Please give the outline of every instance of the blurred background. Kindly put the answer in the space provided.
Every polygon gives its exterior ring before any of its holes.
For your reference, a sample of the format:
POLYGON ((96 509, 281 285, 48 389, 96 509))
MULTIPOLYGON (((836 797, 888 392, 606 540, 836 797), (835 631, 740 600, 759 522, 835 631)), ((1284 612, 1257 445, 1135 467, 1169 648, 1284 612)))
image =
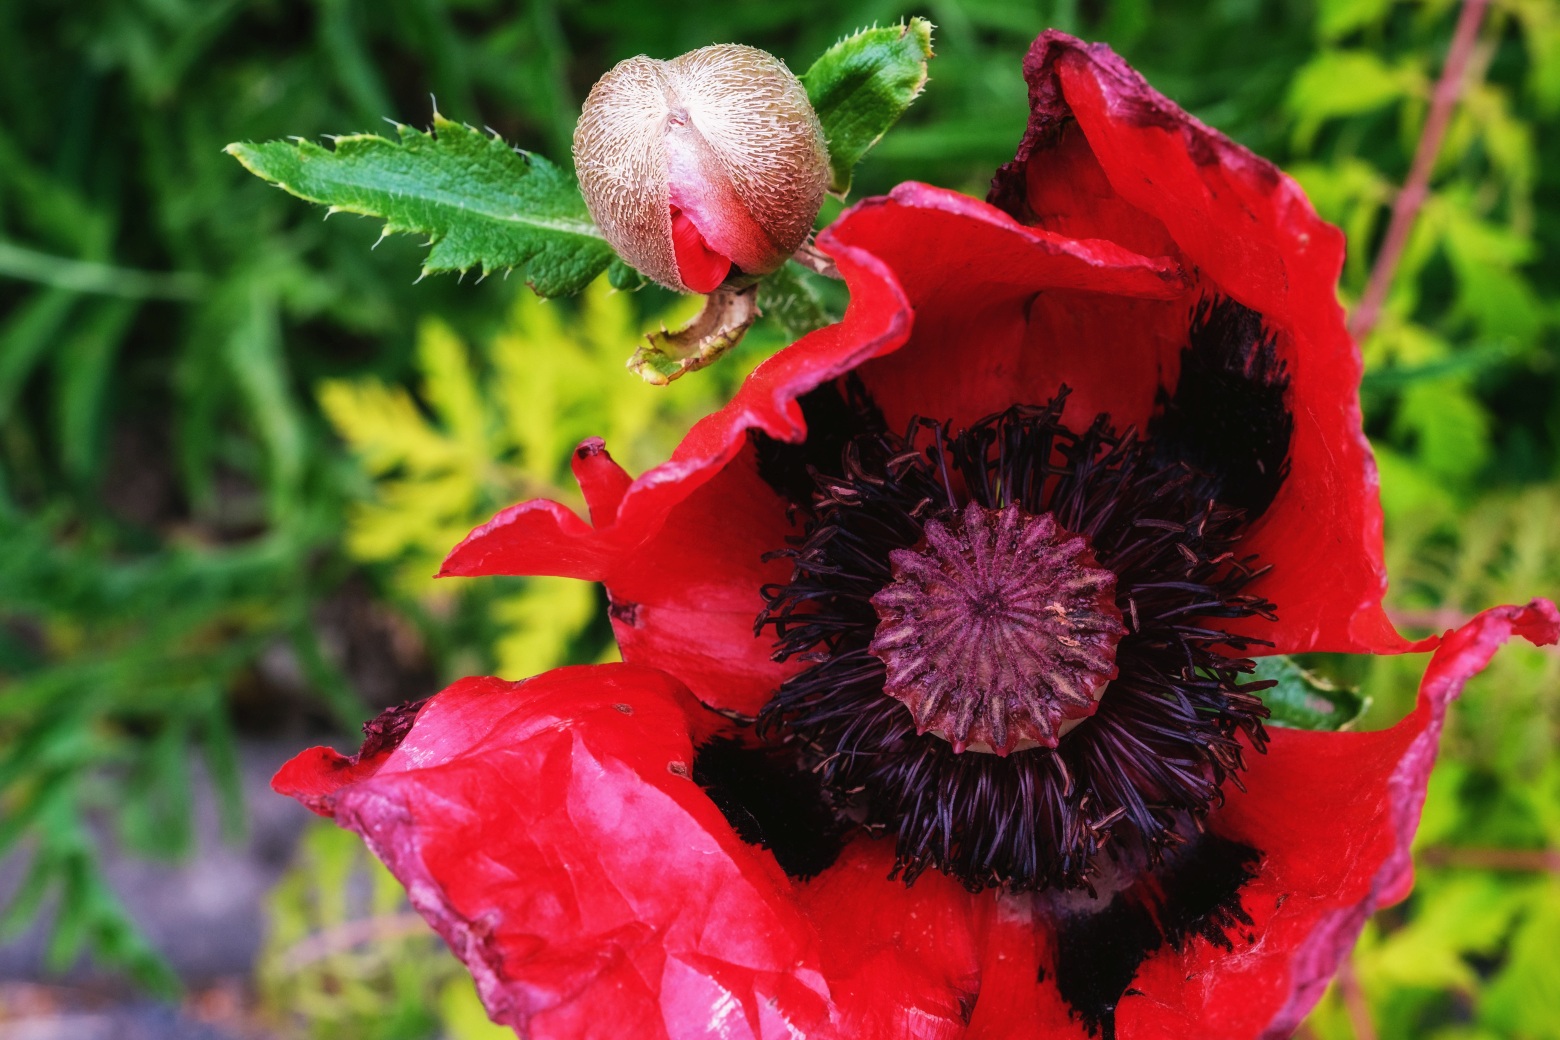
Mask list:
MULTIPOLYGON (((857 171, 856 198, 913 177, 983 195, 993 168, 1012 155, 1027 114, 1019 61, 1038 29, 1052 25, 1111 44, 1173 100, 1292 172, 1352 244, 1341 295, 1356 301, 1411 157, 1458 12, 1449 0, 973 0, 932 4, 601 0, 6 0, 0 22, 0 1037, 476 1039, 511 1035, 488 1025, 463 974, 355 840, 267 791, 269 772, 307 743, 355 746, 355 727, 381 707, 426 695, 466 673, 523 674, 612 654, 602 599, 583 583, 543 580, 431 581, 441 554, 498 507, 539 493, 573 502, 568 449, 600 433, 633 473, 650 466, 780 340, 760 328, 732 358, 661 391, 622 369, 640 330, 690 314, 690 303, 653 289, 540 303, 515 279, 416 278, 422 246, 404 235, 377 243, 378 221, 322 212, 261 183, 221 150, 229 142, 427 125, 432 108, 564 162, 579 101, 612 62, 640 52, 666 58, 713 41, 759 44, 800 70, 844 32, 921 13, 937 24, 929 90, 857 171)), ((1495 0, 1421 215, 1366 355, 1365 412, 1382 471, 1394 613, 1405 630, 1440 630, 1485 605, 1560 593, 1560 13, 1553 0, 1495 0)), ((1419 839, 1420 885, 1406 904, 1379 915, 1305 1031, 1317 1038, 1560 1038, 1560 654, 1512 646, 1456 705, 1419 839)), ((1423 659, 1310 661, 1372 698, 1363 726, 1388 726, 1411 704, 1423 659)))

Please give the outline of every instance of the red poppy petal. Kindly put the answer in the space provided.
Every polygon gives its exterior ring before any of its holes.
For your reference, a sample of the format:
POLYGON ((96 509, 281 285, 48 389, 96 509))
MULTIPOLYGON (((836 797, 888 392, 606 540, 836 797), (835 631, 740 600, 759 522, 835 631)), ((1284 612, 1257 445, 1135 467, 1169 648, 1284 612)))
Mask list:
POLYGON ((689 774, 693 752, 688 713, 696 706, 679 685, 654 670, 618 665, 561 669, 521 684, 492 679, 464 679, 427 703, 397 748, 356 765, 327 749, 312 749, 282 767, 273 784, 360 834, 407 888, 415 905, 467 964, 494 1019, 532 1038, 788 1037, 822 1028, 832 1013, 813 929, 792 902, 789 883, 769 855, 744 845, 689 774))
POLYGON ((679 275, 686 286, 695 293, 710 293, 724 281, 732 266, 731 260, 710 247, 692 220, 677 205, 671 205, 671 220, 673 247, 679 275))
POLYGON ((593 437, 581 443, 575 450, 571 465, 573 474, 580 487, 588 508, 592 526, 597 528, 609 525, 614 521, 621 501, 632 481, 629 475, 609 454, 602 439, 593 437))
MULTIPOLYGON (((1362 369, 1358 351, 1348 336, 1335 290, 1345 247, 1340 231, 1319 219, 1296 183, 1267 162, 1195 120, 1158 93, 1110 49, 1049 31, 1038 39, 1024 63, 1033 112, 1017 157, 994 178, 991 199, 1026 222, 1069 236, 1108 238, 1139 251, 1165 251, 1195 273, 1199 292, 1220 292, 1262 313, 1289 368, 1294 425, 1290 476, 1247 545, 1276 569, 1252 589, 1279 603, 1278 648, 1282 653, 1310 649, 1398 653, 1407 647, 1380 609, 1385 579, 1376 471, 1362 429, 1357 390, 1362 369)), ((1166 358, 1165 379, 1174 378, 1174 358, 1166 358)))
POLYGON ((963 425, 1018 402, 1044 403, 1065 383, 1073 390, 1069 414, 1090 418, 1104 410, 1126 423, 1146 421, 1161 379, 1161 356, 1185 344, 1190 284, 1175 259, 1141 256, 1106 240, 1076 240, 1020 224, 993 207, 945 190, 905 183, 886 196, 858 204, 820 237, 825 249, 838 242, 873 251, 891 266, 915 311, 914 332, 903 349, 861 366, 860 375, 894 430, 916 415, 931 416, 963 425))
POLYGON ((783 560, 764 561, 765 554, 782 547, 795 532, 787 520, 784 502, 758 476, 749 446, 706 485, 696 489, 671 512, 666 526, 608 579, 615 633, 623 659, 662 668, 675 676, 712 706, 755 715, 792 667, 772 662, 770 641, 754 637, 754 622, 764 603, 759 590, 764 584, 786 581, 790 571, 783 560))
POLYGON ((800 905, 818 928, 825 971, 840 1012, 836 1032, 846 1040, 892 1037, 945 1040, 961 1037, 981 989, 979 937, 992 904, 989 895, 972 895, 949 876, 929 871, 912 886, 888 879, 894 860, 892 841, 863 841, 849 845, 833 868, 799 890, 800 905))
POLYGON ((1237 934, 1233 954, 1199 941, 1179 955, 1164 952, 1146 963, 1133 984, 1143 995, 1122 1002, 1118 1018, 1121 1039, 1144 1036, 1288 1037, 1319 997, 1371 912, 1405 898, 1412 881, 1410 850, 1448 704, 1512 635, 1540 645, 1560 641, 1560 613, 1549 601, 1537 600, 1526 606, 1492 608, 1445 637, 1427 665, 1416 709, 1392 729, 1343 734, 1274 729, 1267 755, 1252 756, 1244 793, 1233 792, 1214 822, 1215 829, 1263 851, 1258 877, 1242 891, 1241 903, 1253 919, 1250 943, 1237 934))
POLYGON ((999 896, 982 953, 982 987, 967 1034, 967 1040, 1093 1040, 1082 1022, 1071 1013, 1051 979, 1050 929, 1028 896, 999 896))

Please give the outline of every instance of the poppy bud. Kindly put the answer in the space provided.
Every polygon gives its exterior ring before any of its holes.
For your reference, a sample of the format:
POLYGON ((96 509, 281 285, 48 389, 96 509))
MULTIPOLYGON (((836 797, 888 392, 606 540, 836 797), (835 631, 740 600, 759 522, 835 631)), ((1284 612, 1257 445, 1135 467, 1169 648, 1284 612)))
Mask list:
POLYGON ((822 204, 828 177, 828 154, 821 128, 803 87, 778 58, 753 47, 729 44, 703 47, 666 62, 640 55, 620 62, 595 84, 586 101, 573 138, 573 154, 581 189, 590 212, 620 257, 649 277, 679 291, 708 293, 725 281, 734 268, 748 274, 764 274, 779 268, 804 241, 822 204))

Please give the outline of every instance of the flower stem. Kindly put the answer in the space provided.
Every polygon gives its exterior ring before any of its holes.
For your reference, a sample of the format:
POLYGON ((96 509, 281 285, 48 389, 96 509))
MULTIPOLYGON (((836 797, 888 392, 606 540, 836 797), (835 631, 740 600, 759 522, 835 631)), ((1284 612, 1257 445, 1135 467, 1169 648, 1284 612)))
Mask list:
POLYGON ((1356 342, 1363 342, 1375 327, 1419 211, 1428 195, 1429 182, 1455 106, 1467 84, 1468 64, 1490 0, 1464 0, 1454 34, 1412 162, 1408 178, 1395 200, 1388 229, 1369 276, 1365 290, 1349 322, 1349 330, 1356 342))

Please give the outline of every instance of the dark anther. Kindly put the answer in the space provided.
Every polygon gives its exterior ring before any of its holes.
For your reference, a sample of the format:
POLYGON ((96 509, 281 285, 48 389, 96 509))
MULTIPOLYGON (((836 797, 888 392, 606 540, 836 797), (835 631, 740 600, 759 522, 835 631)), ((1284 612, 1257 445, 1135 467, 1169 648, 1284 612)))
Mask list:
POLYGON ((1284 401, 1290 380, 1273 336, 1264 330, 1261 314, 1227 298, 1208 298, 1199 303, 1192 316, 1188 347, 1182 351, 1179 377, 1173 393, 1159 392, 1160 412, 1148 426, 1148 436, 1161 458, 1180 461, 1213 477, 1221 502, 1247 511, 1249 520, 1261 515, 1271 504, 1286 476, 1294 420, 1284 401))
POLYGON ((743 841, 768 848, 787 875, 799 878, 815 876, 834 862, 842 845, 843 829, 833 813, 816 778, 775 749, 748 747, 733 739, 717 738, 697 749, 692 776, 721 811, 743 841))
POLYGON ((807 439, 799 445, 780 441, 756 431, 750 435, 756 447, 758 471, 761 478, 792 504, 803 507, 810 505, 813 489, 812 469, 837 474, 843 449, 858 433, 884 430, 882 416, 853 372, 843 379, 823 384, 798 399, 807 427, 807 439))

